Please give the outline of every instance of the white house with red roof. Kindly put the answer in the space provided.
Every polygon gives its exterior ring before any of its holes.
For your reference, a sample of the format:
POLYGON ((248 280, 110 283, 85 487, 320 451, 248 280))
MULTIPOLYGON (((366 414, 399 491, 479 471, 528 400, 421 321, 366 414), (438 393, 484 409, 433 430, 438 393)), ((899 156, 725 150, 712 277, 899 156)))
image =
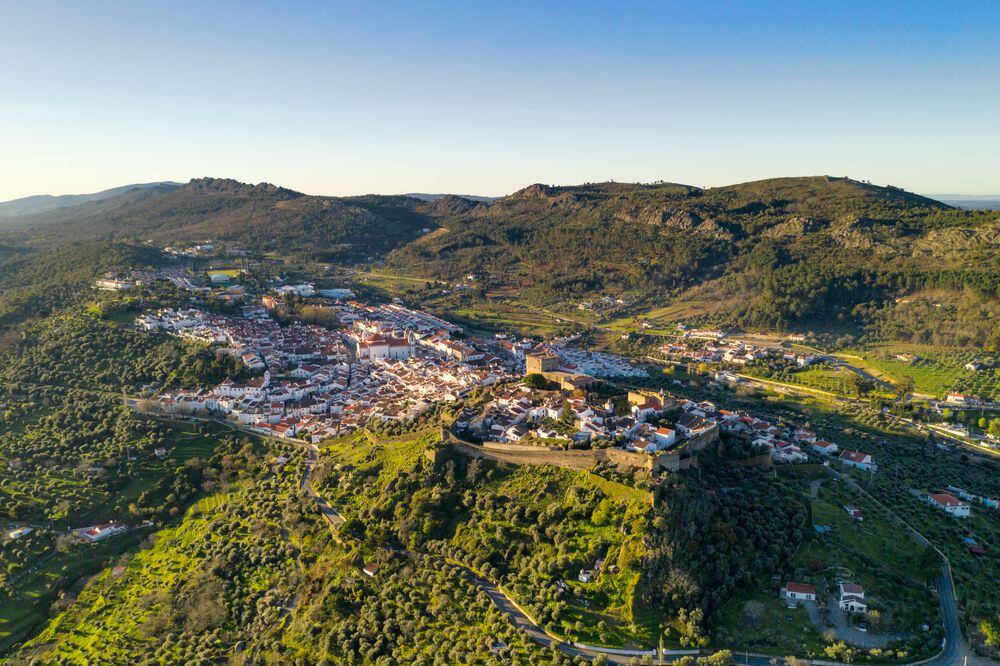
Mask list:
POLYGON ((781 590, 781 596, 786 599, 797 601, 816 601, 817 597, 816 589, 814 585, 789 581, 781 590))
POLYGON ((96 542, 104 539, 124 532, 128 530, 127 526, 118 522, 113 521, 108 523, 93 526, 89 528, 85 528, 77 531, 80 536, 90 542, 96 542))
POLYGON ((359 360, 401 360, 409 358, 414 353, 415 343, 411 336, 399 337, 377 335, 358 340, 356 350, 359 360))
POLYGON ((814 443, 818 440, 816 433, 806 429, 800 428, 794 432, 794 438, 799 442, 814 443))
POLYGON ((665 427, 660 427, 655 429, 652 434, 652 439, 660 448, 664 448, 673 445, 677 439, 675 430, 665 427))
POLYGON ((870 455, 859 451, 849 450, 845 450, 840 454, 839 459, 845 464, 866 471, 871 471, 874 467, 874 461, 870 455))
POLYGON ((822 455, 833 456, 837 454, 839 447, 835 444, 825 440, 816 440, 811 444, 811 448, 822 455))
POLYGON ((960 500, 954 496, 948 493, 932 493, 927 496, 926 500, 930 505, 940 509, 953 516, 962 518, 969 517, 970 513, 970 505, 960 500))

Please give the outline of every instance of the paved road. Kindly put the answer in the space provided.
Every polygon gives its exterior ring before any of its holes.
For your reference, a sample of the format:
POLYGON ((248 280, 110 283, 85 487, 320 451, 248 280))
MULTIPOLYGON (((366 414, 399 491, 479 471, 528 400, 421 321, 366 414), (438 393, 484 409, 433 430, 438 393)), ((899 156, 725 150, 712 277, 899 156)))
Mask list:
MULTIPOLYGON (((942 552, 935 548, 943 561, 938 587, 945 633, 945 643, 943 651, 939 656, 927 663, 931 666, 949 666, 960 663, 967 657, 972 661, 977 658, 964 642, 959 625, 957 600, 950 574, 950 564, 942 552)), ((902 524, 907 527, 922 545, 934 546, 927 538, 908 523, 862 488, 849 477, 830 470, 834 475, 849 484, 892 515, 902 524)))
MULTIPOLYGON (((511 599, 491 582, 480 577, 461 565, 457 565, 469 579, 484 591, 490 599, 508 618, 514 625, 523 631, 534 641, 546 647, 554 647, 567 654, 591 660, 599 654, 607 658, 608 663, 624 665, 634 663, 636 657, 611 654, 584 649, 570 643, 551 637, 525 614, 519 610, 511 599)), ((930 666, 953 666, 972 653, 962 643, 957 614, 957 604, 950 578, 947 574, 947 565, 943 565, 943 577, 939 584, 947 639, 944 652, 933 660, 926 663, 930 666)), ((345 520, 328 502, 315 491, 310 482, 312 470, 318 459, 318 449, 315 445, 295 441, 307 452, 307 461, 299 486, 308 493, 316 502, 333 535, 339 537, 339 528, 345 520)), ((743 652, 733 654, 733 663, 751 666, 784 665, 785 659, 743 652)), ((218 422, 239 430, 234 424, 211 418, 197 419, 218 422)), ((663 658, 661 663, 673 663, 679 656, 668 655, 663 658)), ((277 441, 289 442, 273 437, 262 436, 277 441)), ((911 526, 914 533, 923 539, 911 526)), ((261 437, 260 433, 251 433, 261 437)))
POLYGON ((942 653, 933 661, 928 663, 932 666, 949 666, 960 663, 970 652, 965 646, 962 639, 958 618, 957 604, 947 564, 943 564, 941 568, 941 576, 938 583, 939 594, 941 601, 945 632, 945 644, 942 653))

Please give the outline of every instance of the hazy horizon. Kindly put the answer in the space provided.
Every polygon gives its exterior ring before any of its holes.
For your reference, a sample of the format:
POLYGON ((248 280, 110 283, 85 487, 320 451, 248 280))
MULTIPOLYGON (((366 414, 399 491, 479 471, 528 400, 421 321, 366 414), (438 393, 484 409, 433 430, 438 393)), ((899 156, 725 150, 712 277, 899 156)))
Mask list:
POLYGON ((536 5, 519 1, 496 6, 453 3, 367 6, 302 2, 278 5, 237 3, 148 5, 101 3, 73 5, 40 2, 0 8, 0 56, 17 65, 0 71, 0 142, 8 159, 0 161, 0 201, 44 193, 95 192, 128 183, 189 179, 206 173, 251 182, 271 181, 310 194, 464 192, 496 197, 535 182, 668 181, 714 186, 782 176, 814 174, 842 175, 917 192, 958 192, 988 195, 1000 190, 1000 38, 990 26, 1000 24, 1000 5, 984 2, 873 5, 856 1, 827 6, 788 2, 742 4, 653 3, 536 5))
MULTIPOLYGON (((510 191, 493 194, 485 194, 481 192, 458 192, 439 189, 431 190, 418 190, 366 192, 356 192, 343 194, 326 192, 305 192, 272 180, 244 181, 250 184, 268 183, 297 191, 310 196, 347 196, 382 195, 386 196, 419 194, 424 195, 449 195, 494 198, 503 197, 535 183, 527 183, 510 191)), ((217 176, 197 176, 182 180, 155 179, 150 181, 130 183, 121 183, 86 192, 39 192, 0 200, 0 204, 37 197, 71 197, 92 195, 124 187, 167 184, 184 185, 193 179, 205 177, 220 178, 230 178, 230 176, 217 176)), ((1000 200, 1000 194, 971 194, 958 192, 944 193, 912 192, 918 195, 931 198, 950 198, 976 200, 1000 200)), ((736 185, 741 183, 722 183, 710 186, 676 180, 678 184, 690 185, 704 188, 731 185, 736 185)), ((656 181, 627 181, 612 179, 608 182, 651 184, 656 181)), ((582 185, 586 183, 549 183, 542 184, 554 186, 567 186, 582 185)), ((835 174, 811 174, 815 176, 831 175, 835 174)), ((787 177, 806 177, 800 175, 787 177)), ((887 185, 878 183, 872 183, 876 185, 887 185)))

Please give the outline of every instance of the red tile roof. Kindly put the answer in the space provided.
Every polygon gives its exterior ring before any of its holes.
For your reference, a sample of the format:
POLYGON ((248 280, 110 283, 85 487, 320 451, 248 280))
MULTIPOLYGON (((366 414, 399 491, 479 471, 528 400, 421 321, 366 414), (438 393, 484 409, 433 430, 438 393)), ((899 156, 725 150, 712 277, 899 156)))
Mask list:
POLYGON ((816 595, 816 589, 814 585, 794 582, 789 582, 785 586, 787 591, 802 594, 807 594, 816 595))

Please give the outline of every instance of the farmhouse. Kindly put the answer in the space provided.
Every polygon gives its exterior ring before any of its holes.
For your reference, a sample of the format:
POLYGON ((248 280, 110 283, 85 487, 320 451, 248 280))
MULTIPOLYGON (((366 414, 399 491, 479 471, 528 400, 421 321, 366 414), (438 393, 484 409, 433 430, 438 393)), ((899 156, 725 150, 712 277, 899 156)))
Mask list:
POLYGON ((950 404, 959 405, 966 405, 968 406, 979 405, 983 403, 982 398, 976 395, 965 394, 954 392, 949 392, 946 397, 946 402, 950 404))
POLYGON ((113 522, 98 525, 78 531, 81 537, 91 542, 96 542, 104 539, 124 532, 128 530, 127 526, 121 523, 113 522))
POLYGON ((817 597, 815 585, 793 582, 789 581, 781 590, 781 596, 786 599, 798 601, 816 601, 817 597))
POLYGON ((839 459, 845 464, 868 472, 874 468, 874 463, 871 456, 862 452, 850 450, 845 450, 840 454, 839 459))
POLYGON ((927 496, 926 500, 930 505, 940 509, 953 516, 958 517, 968 517, 970 514, 970 505, 961 501, 949 493, 932 493, 927 496))
POLYGON ((840 593, 839 598, 839 606, 842 611, 863 613, 867 613, 867 605, 864 600, 865 597, 863 588, 860 584, 841 582, 839 586, 840 593))

